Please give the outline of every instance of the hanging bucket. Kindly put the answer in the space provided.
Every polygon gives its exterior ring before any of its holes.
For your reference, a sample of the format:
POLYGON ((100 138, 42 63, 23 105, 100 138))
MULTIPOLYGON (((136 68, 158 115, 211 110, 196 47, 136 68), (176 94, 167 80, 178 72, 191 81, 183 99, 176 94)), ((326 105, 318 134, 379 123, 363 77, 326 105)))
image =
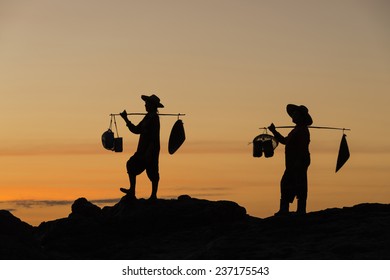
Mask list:
POLYGON ((263 153, 266 158, 272 157, 274 154, 274 149, 278 146, 278 142, 277 141, 272 135, 264 134, 260 134, 253 139, 253 157, 261 157, 263 153))
POLYGON ((109 129, 103 133, 101 138, 103 147, 108 150, 114 150, 114 133, 110 130, 112 129, 109 129))
POLYGON ((114 151, 117 152, 122 152, 123 150, 123 138, 121 137, 117 137, 119 138, 114 138, 114 151))
POLYGON ((264 142, 260 141, 253 141, 253 157, 261 157, 263 153, 262 150, 262 143, 264 142))
POLYGON ((272 139, 268 139, 263 142, 263 146, 264 156, 267 158, 272 157, 274 154, 274 150, 272 142, 272 139))
POLYGON ((115 117, 114 115, 111 115, 110 125, 108 130, 103 133, 101 138, 103 146, 105 149, 117 152, 122 152, 123 150, 123 140, 119 135, 116 122, 115 117), (117 137, 115 138, 114 132, 111 130, 113 120, 115 125, 117 137))
POLYGON ((168 146, 168 150, 171 155, 175 153, 180 147, 184 142, 186 138, 183 124, 182 120, 178 119, 172 128, 169 139, 168 146))

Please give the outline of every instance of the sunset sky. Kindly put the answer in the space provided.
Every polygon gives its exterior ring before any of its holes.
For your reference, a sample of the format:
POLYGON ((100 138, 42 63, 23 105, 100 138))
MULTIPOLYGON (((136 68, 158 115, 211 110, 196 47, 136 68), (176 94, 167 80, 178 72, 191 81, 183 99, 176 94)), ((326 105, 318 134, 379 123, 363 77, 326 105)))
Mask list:
MULTIPOLYGON (((92 200, 121 198, 118 188, 128 185, 125 163, 135 150, 138 137, 129 132, 121 119, 117 118, 120 137, 124 137, 124 153, 105 151, 101 144, 101 135, 109 126, 109 114, 123 112, 145 112, 141 94, 157 94, 165 106, 160 113, 182 113, 187 139, 174 156, 167 153, 167 141, 176 117, 161 117, 160 197, 176 197, 182 194, 213 200, 228 199, 243 205, 251 215, 268 216, 278 209, 279 183, 284 167, 284 146, 277 147, 274 158, 253 158, 250 141, 272 122, 276 125, 292 125, 291 121, 284 108, 290 103, 307 105, 315 125, 351 128, 346 135, 352 157, 338 173, 334 172, 342 131, 311 130, 311 144, 312 164, 309 170, 308 211, 372 202, 389 203, 390 129, 390 2, 383 0, 292 1, 218 0, 197 1, 47 0, 0 0, 0 92, 1 96, 0 201, 22 201, 26 203, 37 200, 54 201, 72 201, 82 196, 92 200)), ((148 197, 152 188, 144 173, 138 180, 137 197, 148 197)), ((28 221, 33 212, 27 207, 13 212, 17 216, 28 221)), ((136 124, 141 117, 130 117, 136 124)), ((38 216, 42 221, 49 216, 38 216)), ((279 131, 287 135, 288 129, 279 131)), ((64 215, 69 213, 69 205, 64 215)))

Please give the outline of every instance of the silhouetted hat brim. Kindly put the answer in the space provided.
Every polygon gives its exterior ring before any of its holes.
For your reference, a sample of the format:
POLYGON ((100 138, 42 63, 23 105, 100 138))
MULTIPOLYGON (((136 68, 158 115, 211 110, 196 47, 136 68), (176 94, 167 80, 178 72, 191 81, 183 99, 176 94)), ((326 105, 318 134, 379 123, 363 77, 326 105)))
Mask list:
POLYGON ((157 106, 157 108, 164 108, 164 105, 160 103, 160 99, 155 95, 154 94, 150 96, 142 95, 141 96, 142 100, 143 100, 148 103, 153 104, 157 106))
POLYGON ((314 122, 313 121, 309 113, 308 112, 308 108, 303 105, 297 106, 299 105, 292 104, 288 104, 286 108, 287 112, 290 117, 293 117, 294 113, 297 111, 301 113, 304 118, 305 122, 306 125, 310 125, 314 122))

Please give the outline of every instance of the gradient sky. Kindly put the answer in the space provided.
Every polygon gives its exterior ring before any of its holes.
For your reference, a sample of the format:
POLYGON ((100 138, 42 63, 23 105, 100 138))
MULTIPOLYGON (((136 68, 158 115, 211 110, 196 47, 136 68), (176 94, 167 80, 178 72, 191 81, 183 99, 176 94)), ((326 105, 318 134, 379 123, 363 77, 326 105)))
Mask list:
MULTIPOLYGON (((165 106, 161 113, 187 113, 183 118, 187 136, 185 145, 173 156, 168 155, 166 145, 175 118, 162 118, 161 136, 162 146, 160 162, 161 176, 160 195, 175 196, 186 193, 210 199, 227 199, 238 201, 252 213, 266 215, 277 206, 279 182, 284 167, 283 148, 278 146, 274 159, 253 159, 249 142, 273 121, 277 125, 290 125, 291 121, 285 111, 286 103, 305 104, 309 109, 315 124, 351 128, 347 138, 351 152, 351 159, 339 173, 333 174, 342 131, 312 131, 311 149, 313 162, 309 172, 309 210, 367 202, 389 202, 390 126, 390 3, 384 0, 324 1, 263 1, 259 0, 221 1, 120 1, 0 0, 0 91, 1 97, 0 200, 59 199, 75 199, 82 196, 92 199, 119 198, 118 187, 128 184, 124 164, 135 149, 138 138, 128 132, 122 121, 118 118, 119 132, 124 139, 124 153, 116 154, 103 149, 99 138, 109 125, 109 114, 123 111, 144 112, 144 104, 140 94, 157 94, 165 106)), ((139 195, 146 197, 151 192, 146 178, 140 178, 139 195)))

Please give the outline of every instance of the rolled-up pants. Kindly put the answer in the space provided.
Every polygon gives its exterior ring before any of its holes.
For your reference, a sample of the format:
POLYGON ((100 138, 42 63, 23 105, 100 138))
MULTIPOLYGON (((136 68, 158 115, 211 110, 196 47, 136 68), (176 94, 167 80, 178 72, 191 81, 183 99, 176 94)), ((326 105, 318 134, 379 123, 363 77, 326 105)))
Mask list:
POLYGON ((128 160, 126 166, 128 175, 138 175, 142 173, 142 172, 146 170, 147 175, 150 180, 153 181, 158 181, 160 177, 159 176, 159 159, 158 155, 151 158, 146 158, 136 153, 128 160))
POLYGON ((294 198, 306 200, 307 198, 308 186, 307 173, 308 167, 297 169, 286 169, 281 180, 281 185, 280 183, 281 191, 281 199, 287 201, 291 204, 294 200, 294 198))

